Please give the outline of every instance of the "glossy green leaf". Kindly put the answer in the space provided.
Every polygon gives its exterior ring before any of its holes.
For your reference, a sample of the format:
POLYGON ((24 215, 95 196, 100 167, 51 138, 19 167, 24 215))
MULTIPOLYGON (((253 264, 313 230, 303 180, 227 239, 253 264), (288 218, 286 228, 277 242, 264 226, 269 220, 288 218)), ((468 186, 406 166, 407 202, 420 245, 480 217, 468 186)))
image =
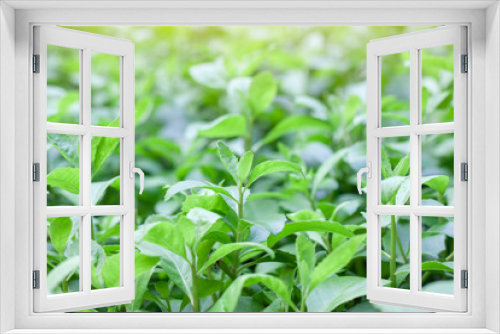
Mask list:
POLYGON ((195 65, 190 67, 189 73, 194 80, 198 83, 204 86, 215 89, 223 89, 226 87, 228 75, 224 64, 223 60, 219 58, 215 61, 210 63, 204 63, 195 65))
POLYGON ((223 138, 242 137, 246 136, 246 118, 242 115, 224 115, 209 123, 203 126, 198 130, 198 134, 203 137, 212 138, 223 138))
POLYGON ((299 274, 300 280, 302 287, 302 298, 305 298, 309 284, 311 275, 314 269, 316 260, 315 246, 304 234, 300 234, 297 238, 296 243, 297 269, 299 274))
POLYGON ((222 194, 230 198, 235 201, 237 200, 224 188, 219 186, 213 185, 211 183, 202 181, 183 181, 177 183, 170 187, 169 186, 165 196, 165 201, 169 200, 175 195, 186 190, 190 190, 196 188, 204 189, 208 189, 214 191, 215 193, 222 194))
POLYGON ((276 172, 289 172, 302 173, 302 168, 297 164, 286 161, 265 161, 255 166, 255 167, 250 174, 248 181, 248 187, 259 178, 265 175, 276 172))
POLYGON ((238 163, 237 174, 239 180, 242 184, 245 181, 249 174, 252 167, 253 160, 254 156, 252 152, 248 151, 243 155, 238 163))
POLYGON ((345 227, 337 222, 325 221, 320 221, 310 220, 312 221, 295 222, 291 223, 287 223, 282 231, 276 236, 272 235, 269 236, 267 242, 269 247, 273 246, 280 240, 292 234, 299 232, 313 231, 324 232, 338 233, 347 237, 352 237, 353 233, 345 227))
POLYGON ((331 130, 330 125, 325 121, 321 120, 308 116, 296 115, 298 116, 291 116, 284 119, 280 122, 259 142, 258 147, 269 143, 287 134, 307 130, 327 131, 331 130))
POLYGON ((220 259, 237 250, 240 250, 246 248, 253 248, 258 249, 264 251, 270 255, 274 257, 274 252, 269 248, 261 244, 252 242, 242 242, 238 243, 235 243, 222 245, 216 250, 212 253, 207 261, 203 266, 198 272, 201 272, 208 267, 212 265, 220 259))
POLYGON ((253 78, 250 86, 249 93, 249 101, 254 113, 257 114, 263 112, 272 102, 277 92, 277 85, 272 74, 269 72, 261 72, 253 78))
POLYGON ((53 145, 66 160, 71 163, 74 168, 79 168, 79 149, 80 145, 79 140, 79 136, 62 134, 47 134, 48 142, 53 145))
POLYGON ((381 172, 382 176, 384 179, 388 178, 393 175, 391 163, 388 157, 384 146, 382 146, 381 149, 381 162, 382 160, 381 168, 381 172))
POLYGON ((47 177, 47 185, 54 187, 58 187, 67 191, 73 194, 79 194, 79 183, 80 177, 79 168, 58 168, 51 172, 47 177))
POLYGON ((48 231, 52 245, 56 250, 59 254, 63 255, 66 249, 68 241, 72 231, 73 225, 72 220, 68 217, 59 217, 54 219, 49 218, 50 223, 48 231))
POLYGON ((233 312, 237 305, 243 288, 256 284, 262 284, 274 292, 280 297, 293 309, 297 311, 296 305, 292 302, 289 291, 285 284, 279 279, 270 275, 254 274, 249 274, 238 277, 210 309, 209 312, 233 312))
POLYGON ((106 257, 100 271, 106 288, 119 287, 120 285, 120 253, 106 257))
POLYGON ((410 153, 407 154, 407 155, 400 159, 400 160, 394 169, 392 175, 395 176, 406 176, 408 173, 410 169, 410 153))
POLYGON ((448 176, 442 175, 435 175, 431 176, 422 176, 421 183, 432 188, 438 192, 442 195, 444 195, 444 193, 448 187, 450 183, 450 180, 448 176))
POLYGON ((306 210, 301 210, 293 213, 287 214, 287 216, 290 220, 295 221, 316 220, 322 220, 323 218, 320 214, 311 210, 304 209, 306 210))
POLYGON ((64 261, 60 263, 48 273, 47 278, 47 289, 50 293, 54 292, 57 287, 60 286, 61 282, 73 273, 78 270, 80 263, 80 256, 75 256, 70 258, 69 258, 64 261))
POLYGON ((144 240, 145 241, 158 245, 172 252, 181 257, 186 258, 185 242, 183 237, 177 226, 170 223, 159 223, 151 229, 145 237, 144 240))
POLYGON ((366 235, 360 235, 352 238, 338 247, 333 251, 324 259, 320 262, 314 270, 311 276, 310 289, 311 291, 322 282, 329 277, 335 274, 349 263, 357 251, 362 242, 366 239, 366 235))
POLYGON ((233 178, 236 183, 238 182, 237 169, 238 171, 238 161, 236 157, 232 151, 223 142, 219 142, 218 145, 218 151, 220 159, 226 169, 230 174, 233 178))
POLYGON ((339 306, 349 301, 366 295, 366 278, 355 276, 343 276, 339 277, 332 277, 327 279, 320 284, 311 292, 307 298, 307 312, 331 312, 339 306))

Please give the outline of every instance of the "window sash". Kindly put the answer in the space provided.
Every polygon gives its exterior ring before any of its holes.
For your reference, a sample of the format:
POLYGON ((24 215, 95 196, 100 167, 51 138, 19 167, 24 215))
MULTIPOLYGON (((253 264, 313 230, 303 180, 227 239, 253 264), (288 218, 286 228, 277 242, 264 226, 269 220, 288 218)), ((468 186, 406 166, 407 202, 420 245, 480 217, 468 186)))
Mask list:
POLYGON ((127 303, 134 298, 134 221, 135 207, 134 180, 129 177, 130 162, 134 162, 135 139, 134 134, 134 45, 129 41, 60 28, 37 26, 34 31, 34 54, 40 54, 40 73, 34 74, 34 147, 33 154, 34 161, 40 163, 40 182, 34 183, 34 270, 40 270, 40 289, 34 289, 34 311, 39 312, 79 310, 107 305, 127 303), (48 296, 47 291, 47 217, 69 217, 80 216, 80 291, 48 296), (46 121, 47 110, 47 44, 80 50, 80 124, 51 123, 46 121), (79 135, 80 149, 80 206, 69 206, 47 207, 47 158, 46 137, 48 133, 79 135), (92 51, 119 56, 121 60, 120 105, 120 128, 92 126, 90 97, 91 55, 92 51), (96 215, 120 215, 120 271, 121 287, 91 290, 91 217, 96 215), (120 137, 120 180, 121 204, 114 206, 91 206, 91 136, 120 137))
POLYGON ((466 54, 466 27, 450 26, 371 41, 367 48, 367 160, 372 166, 372 178, 367 181, 367 298, 373 302, 428 310, 455 311, 463 312, 467 310, 467 290, 460 287, 460 271, 467 269, 467 183, 460 180, 460 162, 467 162, 467 126, 466 119, 467 95, 466 74, 460 73, 461 65, 461 54, 466 54), (420 49, 454 44, 454 123, 421 124, 421 96, 420 49), (454 217, 454 295, 433 294, 420 291, 421 279, 421 216, 454 217), (454 133, 454 207, 421 206, 421 150, 420 135, 454 133), (410 290, 406 290, 382 287, 380 283, 381 261, 381 239, 380 214, 393 215, 410 215, 410 290), (379 59, 383 56, 410 51, 410 125, 398 127, 381 127, 380 88, 381 65, 379 59), (410 205, 406 206, 380 205, 381 189, 381 159, 380 154, 382 137, 410 136, 410 205))

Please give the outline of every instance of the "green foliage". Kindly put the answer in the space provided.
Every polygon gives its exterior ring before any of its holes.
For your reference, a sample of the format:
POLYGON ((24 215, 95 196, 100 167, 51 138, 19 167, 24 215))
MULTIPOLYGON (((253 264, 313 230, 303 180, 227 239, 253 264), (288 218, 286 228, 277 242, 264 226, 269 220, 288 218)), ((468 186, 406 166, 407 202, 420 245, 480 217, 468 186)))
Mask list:
MULTIPOLYGON (((360 29, 345 27, 204 27, 78 27, 82 30, 130 39, 136 44, 136 164, 146 172, 145 193, 136 197, 135 228, 135 299, 129 304, 95 309, 100 312, 329 312, 362 310, 366 303, 365 196, 357 196, 355 174, 366 162, 366 110, 364 90, 367 41, 423 28, 371 27, 360 29)), ((48 219, 48 288, 50 293, 76 292, 79 286, 79 217, 61 217, 48 219)), ((441 217, 422 217, 422 279, 424 291, 448 291, 453 278, 453 219, 441 217)), ((48 156, 47 205, 79 205, 80 140, 77 136, 48 134, 47 139, 48 156)), ((422 205, 453 205, 453 136, 422 136, 422 205)), ((422 118, 424 123, 453 121, 451 58, 447 51, 423 56, 422 79, 422 118)), ((120 230, 119 217, 92 217, 92 286, 100 289, 119 286, 120 230)), ((382 284, 404 289, 409 287, 409 217, 381 216, 382 284)), ((92 205, 117 205, 120 199, 120 142, 119 138, 92 137, 92 205)), ((402 136, 383 144, 381 153, 382 205, 410 205, 410 170, 409 139, 402 136)), ((64 48, 52 53, 59 70, 48 74, 48 121, 78 123, 78 85, 68 73, 78 73, 78 57, 67 63, 64 48)), ((386 126, 409 125, 406 85, 407 60, 403 54, 398 61, 388 62, 382 78, 382 123, 386 126)), ((119 72, 102 56, 102 69, 93 73, 93 125, 118 127, 121 121, 113 112, 119 104, 109 80, 119 81, 119 72)), ((385 310, 371 305, 370 311, 385 310)))

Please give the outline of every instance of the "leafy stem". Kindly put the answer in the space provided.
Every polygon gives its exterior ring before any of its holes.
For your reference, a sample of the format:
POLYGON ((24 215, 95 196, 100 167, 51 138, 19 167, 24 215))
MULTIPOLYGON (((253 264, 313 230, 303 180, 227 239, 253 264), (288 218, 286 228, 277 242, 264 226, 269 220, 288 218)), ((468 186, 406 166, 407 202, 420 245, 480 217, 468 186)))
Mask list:
POLYGON ((198 295, 198 278, 196 264, 197 263, 196 258, 196 252, 193 252, 193 259, 191 265, 192 282, 193 308, 193 312, 200 312, 199 300, 198 295))
MULTIPOLYGON (((241 232, 242 226, 241 221, 243 217, 243 204, 244 190, 241 182, 239 180, 237 185, 238 189, 238 200, 237 227, 236 242, 240 242, 241 240, 241 232)), ((240 250, 235 251, 235 256, 233 262, 233 273, 237 274, 239 263, 239 258, 240 250)))
POLYGON ((391 239, 390 252, 391 256, 390 263, 390 276, 391 286, 392 288, 396 288, 396 274, 395 276, 396 268, 396 247, 397 239, 396 220, 394 215, 392 215, 391 218, 391 239))

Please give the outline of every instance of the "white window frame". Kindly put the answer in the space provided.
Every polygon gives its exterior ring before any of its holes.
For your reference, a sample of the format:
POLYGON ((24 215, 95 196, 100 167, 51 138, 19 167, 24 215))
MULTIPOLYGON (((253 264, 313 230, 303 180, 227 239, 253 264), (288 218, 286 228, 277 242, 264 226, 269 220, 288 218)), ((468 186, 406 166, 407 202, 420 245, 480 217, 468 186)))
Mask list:
POLYGON ((34 289, 34 312, 66 311, 86 309, 107 305, 127 304, 134 298, 135 290, 134 275, 135 187, 132 170, 135 162, 135 137, 134 44, 127 40, 56 27, 42 26, 34 26, 34 53, 39 55, 39 73, 33 76, 34 90, 34 120, 34 162, 39 164, 39 181, 33 184, 34 226, 34 250, 33 269, 39 271, 39 289, 34 289), (80 60, 80 91, 79 124, 47 123, 47 45, 54 45, 79 51, 80 60), (80 217, 79 232, 80 291, 49 296, 47 288, 47 217, 73 217, 80 217), (79 194, 80 202, 78 206, 47 206, 47 137, 49 133, 79 136, 80 166, 80 189, 79 194), (116 215, 120 217, 120 287, 92 290, 91 285, 91 242, 92 216, 111 216, 116 215), (120 75, 120 127, 95 126, 91 124, 91 59, 92 51, 119 57, 120 75), (91 192, 91 142, 93 136, 120 138, 120 201, 119 205, 92 205, 91 192))
POLYGON ((212 0, 203 3, 155 2, 127 2, 126 5, 136 9, 116 9, 120 4, 104 1, 51 2, 47 1, 27 2, 9 1, 0 5, 0 66, 2 73, 0 80, 1 106, 0 113, 0 180, 2 184, 0 191, 0 256, 1 330, 16 333, 41 333, 38 329, 47 329, 52 333, 76 333, 75 328, 88 329, 88 333, 122 332, 133 333, 156 332, 204 332, 208 329, 215 333, 249 332, 249 329, 268 329, 266 333, 347 333, 451 333, 494 333, 500 331, 499 273, 500 215, 500 176, 498 170, 500 159, 500 137, 498 132, 500 100, 500 13, 497 3, 469 1, 397 2, 398 9, 390 9, 396 4, 382 1, 368 3, 347 1, 321 2, 296 1, 292 4, 278 1, 255 4, 244 2, 230 6, 212 0), (32 27, 37 24, 75 25, 424 25, 463 24, 469 27, 469 102, 468 130, 470 159, 469 216, 468 266, 469 270, 468 309, 467 313, 390 314, 156 314, 33 314, 33 292, 31 288, 32 220, 33 216, 31 198, 32 184, 30 180, 32 148, 32 99, 31 63, 32 27), (485 267, 485 253, 498 254, 485 267), (191 331, 180 331, 175 328, 194 329, 191 331), (9 198, 15 188, 15 199, 9 198), (114 10, 102 10, 107 5, 114 10), (70 8, 57 9, 58 5, 70 8), (12 146, 12 135, 16 142, 12 146))
POLYGON ((412 33, 372 40, 367 47, 367 162, 372 175, 367 181, 367 297, 371 302, 403 306, 411 306, 427 310, 455 311, 462 312, 467 310, 467 291, 461 287, 461 270, 467 270, 467 219, 467 182, 461 180, 461 163, 467 163, 467 73, 462 73, 461 66, 462 56, 467 54, 466 26, 450 25, 412 33), (454 268, 453 295, 430 293, 421 290, 421 266, 422 232, 421 221, 424 216, 445 217, 454 217, 454 268), (421 50, 453 44, 454 84, 453 92, 454 102, 454 122, 427 124, 422 122, 421 99, 421 50), (422 154, 421 135, 446 134, 454 134, 454 206, 421 206, 421 188, 422 154), (408 216, 410 220, 410 290, 386 287, 381 284, 381 215, 395 215, 408 216), (381 61, 382 57, 408 51, 410 57, 409 76, 409 125, 382 127, 381 92, 381 61), (383 138, 393 138, 403 136, 409 138, 410 170, 410 205, 381 205, 381 150, 383 138))

